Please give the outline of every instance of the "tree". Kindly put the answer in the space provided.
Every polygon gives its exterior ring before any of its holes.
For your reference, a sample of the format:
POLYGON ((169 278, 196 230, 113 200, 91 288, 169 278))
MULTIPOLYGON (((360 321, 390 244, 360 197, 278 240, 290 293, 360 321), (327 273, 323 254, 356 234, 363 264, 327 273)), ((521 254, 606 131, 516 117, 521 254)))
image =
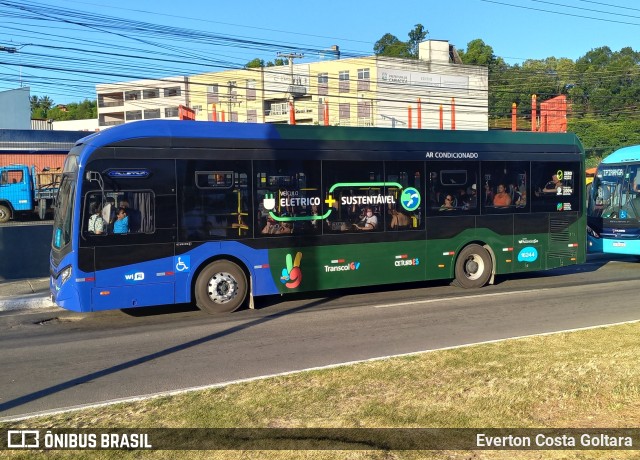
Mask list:
POLYGON ((428 34, 428 30, 426 30, 422 24, 416 24, 413 30, 408 33, 409 40, 405 42, 401 41, 394 35, 387 33, 380 38, 374 45, 374 54, 381 56, 416 59, 419 59, 419 44, 425 39, 428 34))
POLYGON ((422 24, 416 24, 413 30, 409 32, 409 41, 407 42, 409 49, 410 54, 412 58, 417 59, 419 58, 419 44, 425 39, 429 32, 424 27, 422 24))
POLYGON ((47 118, 48 112, 52 107, 54 103, 52 99, 47 96, 40 97, 36 96, 31 96, 30 100, 31 112, 31 118, 36 119, 40 119, 47 118))
POLYGON ((385 33, 374 45, 374 53, 379 56, 383 56, 401 58, 410 58, 410 50, 408 44, 399 40, 397 37, 389 33, 385 33))
POLYGON ((249 69, 250 68, 260 68, 265 67, 265 63, 263 59, 255 58, 247 63, 246 65, 245 63, 245 68, 249 69))

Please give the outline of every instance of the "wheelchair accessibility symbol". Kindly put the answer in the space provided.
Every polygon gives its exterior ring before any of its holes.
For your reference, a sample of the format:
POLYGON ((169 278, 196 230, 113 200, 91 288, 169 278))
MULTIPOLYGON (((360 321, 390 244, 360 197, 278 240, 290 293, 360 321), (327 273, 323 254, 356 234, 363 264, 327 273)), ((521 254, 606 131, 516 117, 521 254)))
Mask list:
POLYGON ((176 271, 179 272, 189 271, 191 269, 189 268, 190 262, 190 256, 181 256, 177 257, 174 257, 174 263, 176 271))

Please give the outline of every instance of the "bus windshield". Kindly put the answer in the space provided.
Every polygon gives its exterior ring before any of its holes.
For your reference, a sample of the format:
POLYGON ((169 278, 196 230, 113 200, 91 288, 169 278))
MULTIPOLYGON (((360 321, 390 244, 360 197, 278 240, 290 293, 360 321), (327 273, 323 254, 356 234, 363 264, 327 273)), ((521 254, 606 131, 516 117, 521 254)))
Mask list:
POLYGON ((640 192, 636 178, 637 174, 637 165, 625 165, 617 166, 603 165, 598 172, 593 184, 590 196, 589 209, 589 215, 593 217, 601 217, 607 219, 640 219, 640 192))
POLYGON ((54 228, 52 245, 54 249, 60 250, 65 247, 71 242, 72 228, 73 206, 76 186, 76 182, 71 176, 64 176, 59 191, 54 214, 54 228))

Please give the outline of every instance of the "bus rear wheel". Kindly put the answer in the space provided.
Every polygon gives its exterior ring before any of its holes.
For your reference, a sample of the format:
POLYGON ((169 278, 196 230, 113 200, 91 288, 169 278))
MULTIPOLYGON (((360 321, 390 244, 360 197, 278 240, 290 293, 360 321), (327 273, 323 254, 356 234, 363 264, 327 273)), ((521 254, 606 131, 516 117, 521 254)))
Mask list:
POLYGON ((195 285, 195 295, 196 305, 202 310, 210 314, 228 313, 237 310, 243 303, 247 295, 248 285, 246 276, 243 270, 237 265, 229 261, 219 260, 211 263, 204 268, 197 278, 195 285))
POLYGON ((485 248, 476 244, 472 244, 465 247, 458 256, 455 266, 455 277, 457 284, 464 288, 479 288, 485 285, 490 279, 493 269, 493 265, 491 256, 485 248))

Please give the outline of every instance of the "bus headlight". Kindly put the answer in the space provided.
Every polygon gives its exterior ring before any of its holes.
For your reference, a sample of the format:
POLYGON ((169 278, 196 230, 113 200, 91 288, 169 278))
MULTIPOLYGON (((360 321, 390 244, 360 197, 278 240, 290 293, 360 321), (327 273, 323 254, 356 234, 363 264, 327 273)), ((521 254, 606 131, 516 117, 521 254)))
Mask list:
POLYGON ((72 272, 72 267, 73 266, 69 265, 62 270, 59 276, 60 276, 60 281, 61 279, 60 285, 64 284, 70 277, 72 272))

